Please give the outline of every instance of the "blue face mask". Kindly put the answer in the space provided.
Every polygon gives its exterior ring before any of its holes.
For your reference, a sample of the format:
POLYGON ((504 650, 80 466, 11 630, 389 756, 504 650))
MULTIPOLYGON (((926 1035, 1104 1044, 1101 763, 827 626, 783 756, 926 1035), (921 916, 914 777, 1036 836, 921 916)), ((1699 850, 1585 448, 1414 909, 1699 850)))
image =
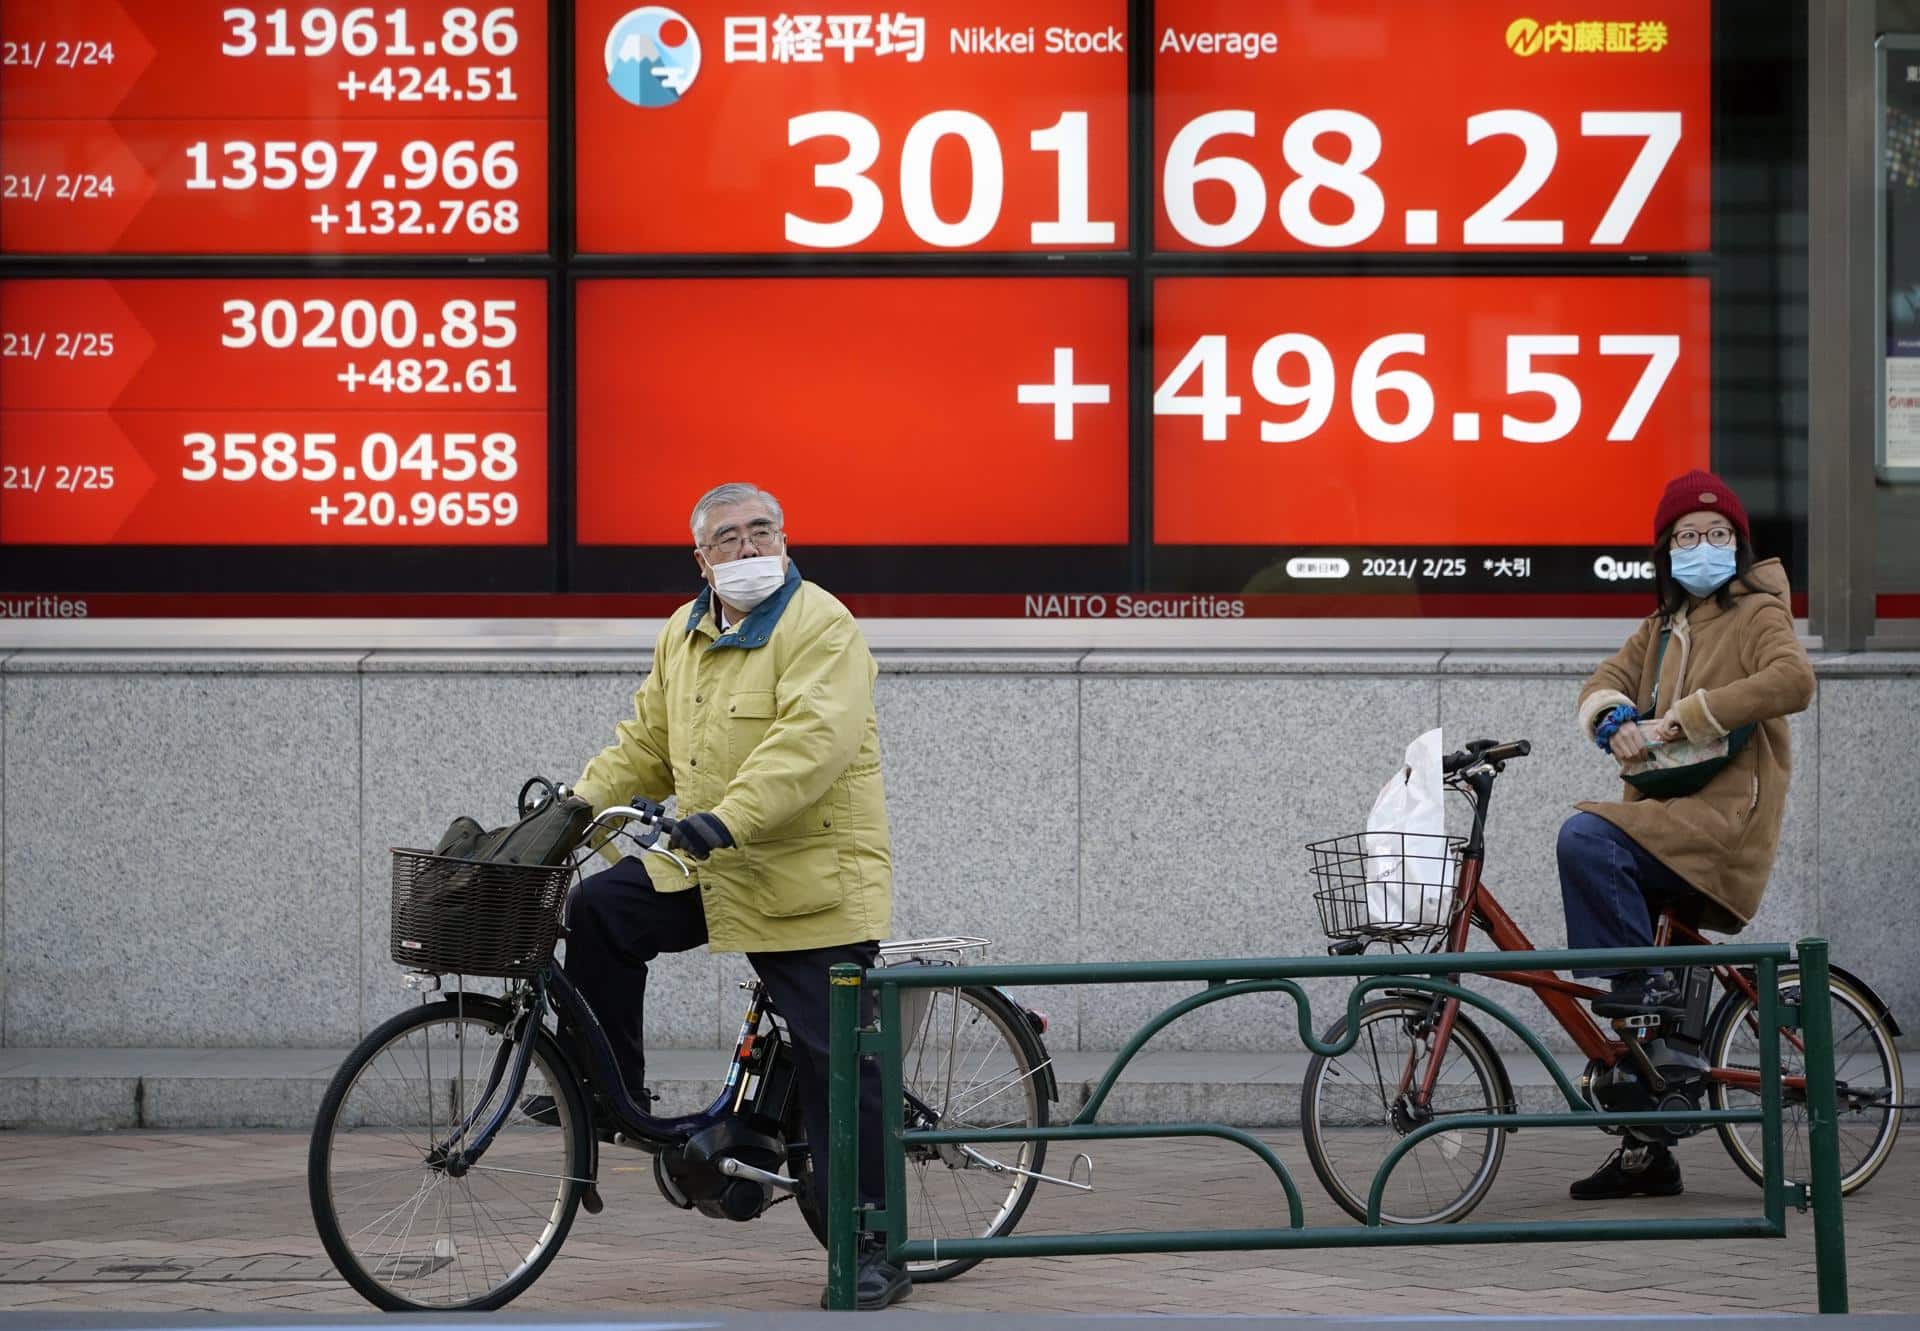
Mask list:
POLYGON ((1671 549, 1670 566, 1674 580, 1693 596, 1704 599, 1729 580, 1736 572, 1736 555, 1733 546, 1717 547, 1702 543, 1690 549, 1671 549))

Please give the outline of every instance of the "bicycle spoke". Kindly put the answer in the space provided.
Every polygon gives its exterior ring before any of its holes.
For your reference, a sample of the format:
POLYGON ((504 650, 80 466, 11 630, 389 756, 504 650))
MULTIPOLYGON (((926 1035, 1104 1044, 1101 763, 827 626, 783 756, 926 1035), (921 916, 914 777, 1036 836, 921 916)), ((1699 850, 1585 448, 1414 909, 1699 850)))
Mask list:
POLYGON ((481 1250, 479 1256, 483 1276, 490 1287, 501 1283, 517 1266, 517 1255, 515 1242, 490 1209, 484 1209, 474 1194, 472 1175, 461 1180, 475 1226, 481 1250), (497 1280, 487 1276, 487 1263, 489 1256, 493 1256, 494 1264, 501 1277, 497 1280), (502 1251, 507 1259, 502 1261, 498 1255, 502 1251))
POLYGON ((436 1176, 424 1182, 420 1192, 416 1195, 404 1221, 382 1255, 382 1262, 391 1263, 396 1252, 400 1251, 403 1245, 411 1234, 413 1225, 428 1198, 439 1192, 439 1185, 443 1180, 443 1176, 436 1176))
POLYGON ((967 1117, 972 1111, 988 1101, 997 1097, 1033 1078, 1038 1070, 1026 1071, 1016 1068, 1004 1074, 993 1083, 994 1088, 960 1109, 952 1112, 951 1117, 968 1122, 968 1126, 980 1126, 969 1121, 967 1117))
POLYGON ((421 1201, 432 1187, 434 1177, 430 1175, 422 1180, 414 1193, 354 1233, 351 1237, 360 1238, 377 1225, 381 1227, 371 1236, 376 1240, 385 1234, 385 1224, 411 1204, 416 1210, 421 1201))

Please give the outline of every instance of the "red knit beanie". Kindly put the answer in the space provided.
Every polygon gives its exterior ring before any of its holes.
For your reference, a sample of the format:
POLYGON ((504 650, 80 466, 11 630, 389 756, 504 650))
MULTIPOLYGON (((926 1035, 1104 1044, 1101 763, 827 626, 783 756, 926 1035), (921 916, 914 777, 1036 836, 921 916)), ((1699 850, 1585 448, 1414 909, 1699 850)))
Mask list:
POLYGON ((1653 526, 1653 539, 1657 543, 1680 518, 1693 511, 1710 510, 1723 515, 1737 531, 1743 544, 1751 545, 1747 513, 1739 499, 1725 482, 1711 472, 1696 470, 1678 477, 1667 486, 1656 509, 1653 526))

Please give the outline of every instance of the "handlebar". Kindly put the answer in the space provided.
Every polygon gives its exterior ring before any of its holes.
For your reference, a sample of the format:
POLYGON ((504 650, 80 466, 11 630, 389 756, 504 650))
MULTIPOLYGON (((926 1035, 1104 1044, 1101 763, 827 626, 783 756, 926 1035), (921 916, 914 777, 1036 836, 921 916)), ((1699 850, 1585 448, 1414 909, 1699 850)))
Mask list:
POLYGON ((1443 758, 1443 776, 1453 776, 1483 765, 1498 771, 1505 762, 1515 758, 1528 756, 1531 751, 1530 742, 1524 739, 1503 742, 1489 739, 1471 741, 1465 748, 1443 758))
POLYGON ((636 795, 629 804, 610 807, 599 814, 594 820, 595 824, 608 827, 614 834, 631 840, 643 854, 654 854, 670 859, 685 877, 692 877, 691 867, 665 846, 677 828, 677 821, 666 816, 663 805, 636 795), (640 824, 638 831, 627 824, 640 824))

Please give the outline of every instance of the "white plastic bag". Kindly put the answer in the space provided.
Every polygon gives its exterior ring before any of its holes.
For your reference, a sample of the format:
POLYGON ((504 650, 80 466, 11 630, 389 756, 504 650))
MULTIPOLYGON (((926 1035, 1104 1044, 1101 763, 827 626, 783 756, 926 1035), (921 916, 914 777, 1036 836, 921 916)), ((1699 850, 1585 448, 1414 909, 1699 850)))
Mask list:
POLYGON ((1365 845, 1366 898, 1369 922, 1387 926, 1444 924, 1449 919, 1453 888, 1450 857, 1446 854, 1441 730, 1436 728, 1419 736, 1406 748, 1403 766, 1384 786, 1369 815, 1365 845))

